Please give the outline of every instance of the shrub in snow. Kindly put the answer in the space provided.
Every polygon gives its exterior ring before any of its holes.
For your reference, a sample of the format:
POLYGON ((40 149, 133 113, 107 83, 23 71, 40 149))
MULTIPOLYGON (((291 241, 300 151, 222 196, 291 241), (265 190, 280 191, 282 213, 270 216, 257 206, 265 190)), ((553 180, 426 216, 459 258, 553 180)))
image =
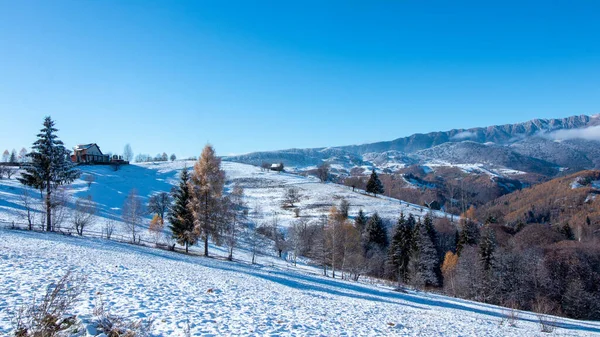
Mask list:
POLYGON ((151 336, 151 333, 154 320, 152 318, 144 320, 145 319, 133 320, 127 319, 117 315, 112 314, 105 308, 104 303, 101 299, 98 299, 93 312, 96 320, 94 329, 103 333, 108 337, 142 337, 151 336))
POLYGON ((69 271, 56 282, 52 283, 47 286, 45 294, 38 300, 34 299, 31 304, 22 306, 14 314, 12 322, 14 335, 18 337, 38 337, 36 336, 48 337, 64 335, 69 335, 69 332, 77 332, 80 328, 80 323, 74 315, 68 313, 72 309, 75 302, 85 287, 85 278, 74 274, 69 271))

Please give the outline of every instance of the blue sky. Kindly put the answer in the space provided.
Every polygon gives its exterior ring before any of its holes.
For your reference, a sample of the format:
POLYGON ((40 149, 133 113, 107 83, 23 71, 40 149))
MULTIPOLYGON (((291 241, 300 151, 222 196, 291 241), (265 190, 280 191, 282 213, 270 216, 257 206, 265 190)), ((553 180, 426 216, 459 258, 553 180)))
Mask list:
POLYGON ((0 0, 0 150, 31 146, 46 114, 56 119, 60 137, 69 147, 78 143, 97 142, 103 150, 119 153, 128 142, 136 153, 176 153, 179 157, 199 155, 204 144, 211 141, 220 155, 266 150, 344 145, 389 140, 415 133, 518 122, 532 119, 600 113, 600 1, 340 1, 87 1, 22 1, 0 0))

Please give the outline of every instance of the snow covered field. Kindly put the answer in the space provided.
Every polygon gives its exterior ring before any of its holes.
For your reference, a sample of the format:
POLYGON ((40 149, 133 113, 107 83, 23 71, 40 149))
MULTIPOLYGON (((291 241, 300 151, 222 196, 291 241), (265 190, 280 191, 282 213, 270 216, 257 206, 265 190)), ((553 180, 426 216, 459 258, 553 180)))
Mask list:
MULTIPOLYGON (((228 190, 237 182, 245 189, 245 201, 250 210, 250 219, 269 223, 277 219, 278 225, 286 228, 293 221, 297 219, 292 211, 281 208, 284 191, 292 186, 298 188, 302 197, 297 205, 300 209, 300 217, 315 221, 320 215, 327 215, 331 206, 339 204, 342 197, 350 202, 350 215, 355 216, 361 208, 369 215, 377 211, 381 217, 392 222, 396 221, 400 212, 411 213, 417 216, 423 216, 429 211, 425 208, 383 196, 373 197, 360 192, 352 192, 351 188, 330 183, 322 184, 314 177, 304 177, 288 173, 266 172, 255 166, 223 161, 222 166, 226 173, 228 190), (262 210, 259 219, 252 211, 258 205, 262 210)), ((100 233, 106 221, 110 219, 116 223, 116 235, 127 235, 121 222, 121 208, 129 192, 134 188, 145 204, 150 195, 159 192, 170 192, 172 187, 178 184, 179 174, 183 168, 193 169, 194 161, 176 161, 172 162, 146 163, 122 166, 119 171, 114 171, 108 166, 80 166, 82 177, 66 188, 66 194, 72 196, 67 208, 74 208, 74 198, 91 196, 98 209, 96 223, 86 230, 100 233), (93 176, 93 181, 89 187, 85 180, 86 176, 93 176)), ((25 222, 22 194, 27 189, 14 178, 9 180, 5 179, 0 180, 0 222, 12 222, 21 223, 25 222)), ((30 191, 35 203, 41 208, 38 192, 30 191)), ((435 216, 447 216, 441 212, 434 212, 435 216)), ((67 218, 63 227, 69 227, 67 218)), ((149 215, 144 227, 151 220, 149 215)), ((147 231, 142 232, 149 239, 147 231)), ((42 217, 37 213, 38 222, 42 217)))
MULTIPOLYGON (((192 335, 205 336, 237 335, 308 336, 542 336, 535 314, 522 313, 516 327, 501 322, 506 311, 500 308, 426 293, 399 293, 385 287, 331 279, 321 276, 317 268, 301 263, 294 267, 287 261, 275 257, 273 251, 268 248, 259 256, 257 265, 250 265, 251 256, 242 243, 234 254, 235 262, 222 261, 227 253, 225 249, 211 244, 210 253, 218 259, 198 257, 98 239, 4 229, 11 222, 24 223, 23 187, 14 179, 0 181, 0 313, 0 336, 9 333, 11 310, 41 294, 47 284, 61 277, 68 269, 87 277, 85 294, 81 296, 75 311, 86 325, 92 322, 94 304, 100 298, 111 312, 127 317, 140 318, 155 317, 155 336, 183 336, 188 321, 192 335)), ((424 216, 425 209, 389 198, 368 196, 339 185, 319 183, 315 178, 275 172, 265 172, 253 166, 223 161, 230 189, 235 182, 244 186, 248 207, 261 206, 263 217, 253 220, 268 222, 276 218, 283 228, 296 219, 292 212, 281 208, 283 191, 292 186, 299 188, 303 198, 298 204, 303 218, 316 219, 344 197, 351 203, 350 215, 355 215, 361 207, 368 214, 376 212, 393 222, 401 212, 424 216)), ((180 170, 185 166, 191 169, 193 162, 176 162, 124 166, 117 173, 105 166, 82 166, 83 177, 67 188, 67 194, 73 197, 91 196, 98 207, 97 221, 88 231, 99 232, 106 221, 113 220, 116 225, 116 237, 127 239, 127 233, 120 221, 122 204, 130 190, 135 188, 144 201, 153 193, 170 190, 177 183, 180 170), (84 179, 89 174, 95 178, 89 187, 84 179)), ((600 335, 600 323, 558 319, 560 326, 553 334, 564 336, 600 335)), ((66 219, 62 229, 70 229, 66 219)), ((435 212, 435 216, 446 216, 440 212, 435 212)), ((39 194, 33 194, 39 203, 39 194)))
POLYGON ((424 293, 397 293, 388 288, 330 279, 310 273, 263 265, 254 265, 186 255, 97 239, 81 238, 52 234, 0 229, 0 335, 7 335, 10 328, 9 312, 21 303, 29 301, 34 292, 40 292, 50 280, 56 280, 69 269, 87 277, 86 290, 79 300, 75 310, 86 325, 93 321, 92 311, 96 300, 101 298, 110 311, 128 317, 141 318, 154 317, 156 336, 183 336, 187 321, 190 325, 191 336, 247 335, 260 336, 559 336, 583 336, 600 335, 600 323, 558 319, 559 328, 551 334, 541 333, 535 314, 521 313, 515 328, 502 323, 503 312, 500 308, 424 293))

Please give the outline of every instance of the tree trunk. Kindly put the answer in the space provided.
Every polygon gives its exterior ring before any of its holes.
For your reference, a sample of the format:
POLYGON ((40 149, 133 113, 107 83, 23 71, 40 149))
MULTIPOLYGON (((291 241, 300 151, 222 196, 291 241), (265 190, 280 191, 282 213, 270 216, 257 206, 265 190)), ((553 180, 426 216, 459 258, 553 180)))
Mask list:
POLYGON ((204 227, 205 225, 205 231, 204 236, 205 234, 204 241, 204 256, 208 257, 208 231, 209 227, 208 220, 209 217, 208 212, 209 212, 208 199, 209 195, 208 192, 205 192, 205 214, 204 212, 205 218, 205 222, 204 227))
POLYGON ((46 231, 52 231, 51 218, 51 190, 50 183, 51 182, 47 181, 46 192, 46 231))
POLYGON ((188 252, 188 243, 186 240, 185 245, 185 251, 187 255, 188 252))
POLYGON ((208 257, 209 256, 208 251, 208 234, 206 234, 204 238, 204 256, 208 257))

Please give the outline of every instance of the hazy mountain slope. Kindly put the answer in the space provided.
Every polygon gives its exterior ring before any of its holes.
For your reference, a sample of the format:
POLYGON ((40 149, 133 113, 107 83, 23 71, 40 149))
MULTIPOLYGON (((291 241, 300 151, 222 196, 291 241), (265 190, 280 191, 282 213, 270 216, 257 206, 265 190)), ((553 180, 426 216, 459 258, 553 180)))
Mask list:
POLYGON ((464 129, 455 129, 443 132, 433 132, 425 134, 416 134, 391 141, 368 144, 347 146, 343 146, 338 148, 351 153, 362 154, 372 152, 399 151, 408 153, 428 148, 448 142, 454 141, 469 140, 481 143, 491 142, 499 144, 506 144, 524 138, 536 135, 543 132, 548 132, 563 129, 573 129, 596 125, 600 124, 600 118, 597 116, 580 115, 559 119, 536 119, 522 123, 464 129))
POLYGON ((594 168, 600 166, 600 115, 580 115, 559 119, 536 119, 522 123, 465 129, 456 129, 443 132, 433 132, 425 134, 416 134, 394 140, 368 144, 312 149, 296 149, 253 153, 225 158, 229 160, 256 165, 266 162, 282 162, 287 166, 301 171, 309 169, 325 161, 337 165, 349 173, 353 167, 398 169, 406 165, 421 164, 441 160, 466 164, 486 163, 511 169, 553 176, 558 173, 557 167, 568 168, 573 170, 594 168))
POLYGON ((447 143, 427 149, 416 152, 414 155, 424 161, 438 161, 445 162, 449 164, 464 164, 483 163, 490 166, 503 167, 511 168, 516 170, 547 175, 553 175, 558 172, 556 165, 536 158, 525 156, 514 151, 509 147, 500 146, 493 144, 483 144, 470 141, 464 141, 459 143, 447 143), (478 160, 476 163, 472 160, 478 160))

